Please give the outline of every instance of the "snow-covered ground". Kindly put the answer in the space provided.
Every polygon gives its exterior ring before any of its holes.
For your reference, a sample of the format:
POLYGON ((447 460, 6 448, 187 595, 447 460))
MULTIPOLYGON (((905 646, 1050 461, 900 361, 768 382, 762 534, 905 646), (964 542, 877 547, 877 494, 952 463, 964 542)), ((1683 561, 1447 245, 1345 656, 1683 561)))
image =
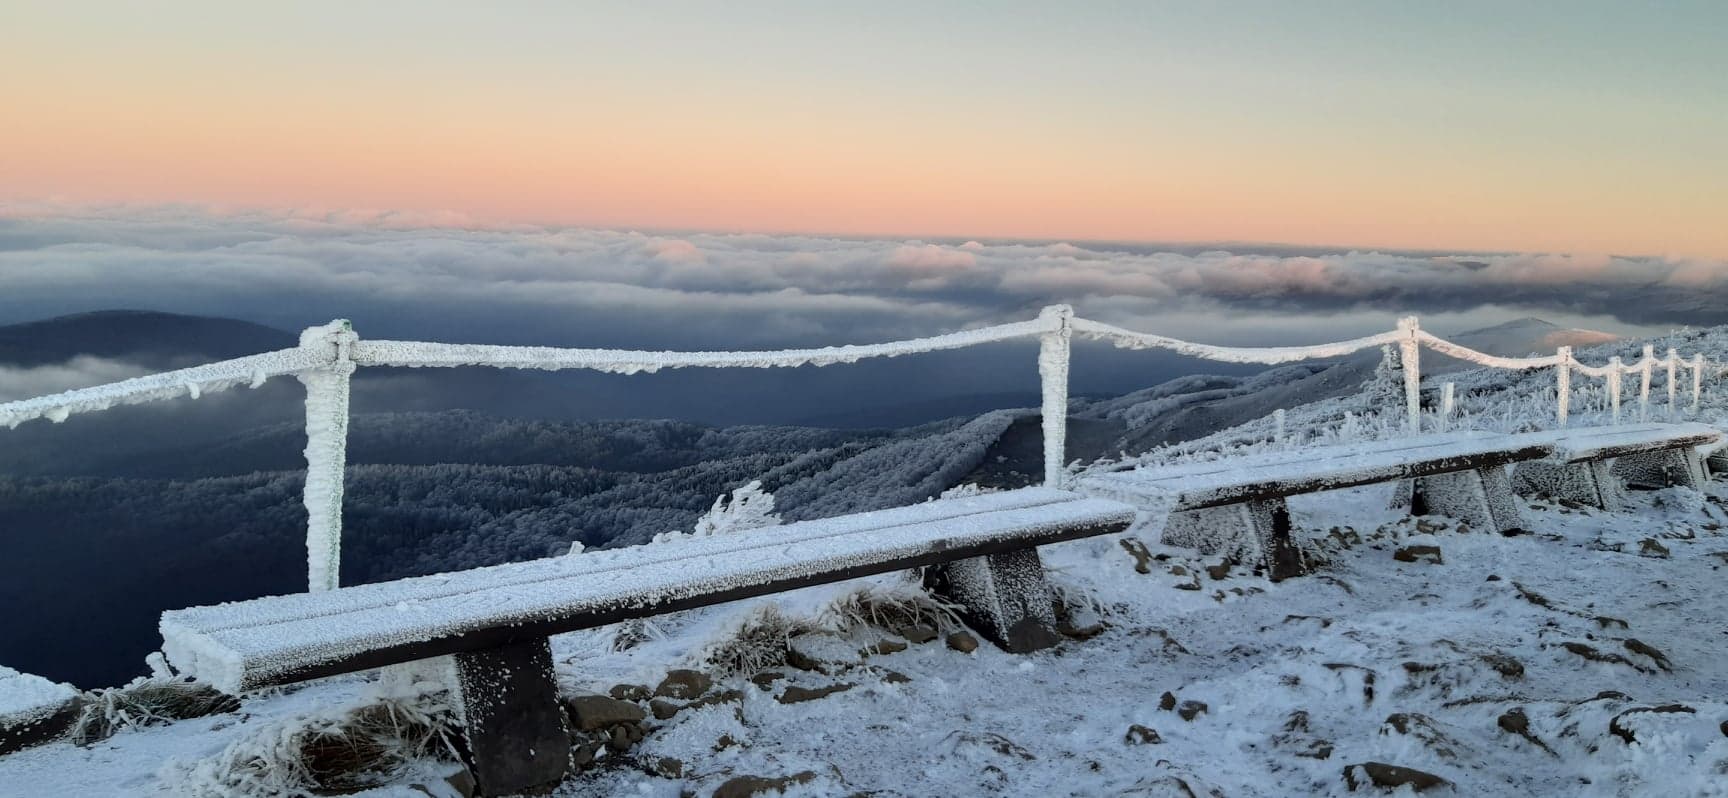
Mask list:
MULTIPOLYGON (((1276 796, 1347 793, 1346 766, 1370 761, 1413 768, 1447 779, 1464 795, 1728 795, 1728 670, 1720 662, 1728 633, 1728 592, 1721 588, 1728 543, 1721 531, 1728 485, 1717 483, 1709 499, 1682 489, 1635 494, 1632 507, 1618 514, 1526 502, 1530 534, 1509 538, 1452 531, 1443 519, 1402 519, 1386 508, 1387 485, 1297 498, 1291 503, 1303 527, 1323 533, 1331 560, 1318 574, 1274 585, 1239 571, 1216 579, 1192 553, 1148 542, 1145 574, 1119 536, 1047 547, 1044 555, 1058 585, 1100 604, 1104 632, 1031 656, 1007 655, 987 646, 963 655, 938 640, 821 673, 773 665, 788 677, 761 689, 744 675, 719 673, 704 657, 761 606, 755 601, 669 617, 647 628, 647 641, 615 653, 616 627, 555 639, 565 691, 604 693, 619 684, 656 685, 671 667, 714 671, 713 696, 735 689, 743 695, 652 721, 645 739, 565 785, 560 795, 705 795, 733 777, 814 774, 786 795, 1179 795, 1276 796), (818 699, 784 705, 778 699, 790 685, 815 689, 839 683, 856 686, 818 699), (1165 692, 1207 706, 1191 720, 1159 706, 1165 692), (1438 546, 1442 562, 1398 560, 1400 547, 1438 546), (1127 738, 1136 724, 1155 733, 1155 744, 1127 738), (680 777, 666 777, 664 759, 679 760, 680 777)), ((181 774, 230 745, 276 736, 299 715, 349 707, 376 686, 350 679, 248 701, 242 713, 123 732, 88 749, 59 744, 0 758, 0 795, 185 795, 181 774)), ((857 582, 774 597, 786 616, 816 620, 857 582)), ((421 795, 400 785, 377 795, 421 795)), ((883 633, 870 630, 851 642, 871 643, 883 633)), ((400 780, 436 783, 427 772, 400 780)))

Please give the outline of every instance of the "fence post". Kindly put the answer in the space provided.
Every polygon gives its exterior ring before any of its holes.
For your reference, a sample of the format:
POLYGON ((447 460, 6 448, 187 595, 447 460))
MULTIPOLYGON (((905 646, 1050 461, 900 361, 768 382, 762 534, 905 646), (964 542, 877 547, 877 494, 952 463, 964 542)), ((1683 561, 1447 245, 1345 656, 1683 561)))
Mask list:
POLYGON ((1643 357, 1641 361, 1641 384, 1639 418, 1640 423, 1648 421, 1649 397, 1652 379, 1652 370, 1654 359, 1654 345, 1644 345, 1643 350, 1643 357))
POLYGON ((1039 316, 1053 327, 1041 334, 1038 365, 1041 382, 1041 419, 1044 461, 1044 484, 1050 487, 1063 487, 1065 472, 1065 439, 1068 402, 1068 386, 1071 345, 1073 308, 1067 305, 1054 305, 1043 309, 1039 316))
POLYGON ((1438 422, 1439 431, 1444 432, 1449 431, 1450 418, 1454 411, 1455 403, 1455 383, 1449 381, 1443 384, 1440 414, 1438 422))
POLYGON ((1558 362, 1556 366, 1557 403, 1556 409, 1558 426, 1564 427, 1568 423, 1571 388, 1571 381, 1570 377, 1572 358, 1572 350, 1570 346, 1562 346, 1557 349, 1558 362))
POLYGON ((1418 316, 1410 316, 1399 319, 1398 329, 1402 334, 1399 344, 1401 352, 1401 363, 1403 370, 1406 405, 1406 424, 1408 433, 1414 435, 1420 433, 1420 370, 1419 363, 1420 349, 1417 334, 1419 327, 1418 316))
POLYGON ((331 364, 296 375, 308 391, 305 406, 307 445, 304 453, 308 465, 303 500, 308 513, 307 545, 308 565, 308 590, 314 592, 334 589, 340 584, 341 534, 347 433, 349 424, 350 379, 356 367, 351 357, 351 348, 357 338, 348 320, 338 320, 326 325, 307 329, 302 333, 300 347, 329 353, 331 364))
POLYGON ((1697 353, 1693 361, 1693 381, 1692 388, 1691 409, 1695 412, 1700 408, 1702 385, 1702 375, 1704 368, 1704 358, 1702 353, 1697 353))
POLYGON ((1668 406, 1668 415, 1671 420, 1678 417, 1677 396, 1677 369, 1679 358, 1676 349, 1670 347, 1666 359, 1668 406))
POLYGON ((1274 410, 1274 440, 1275 444, 1282 445, 1285 435, 1286 411, 1282 408, 1274 410))
POLYGON ((1607 379, 1607 386, 1611 407, 1612 424, 1618 425, 1621 420, 1622 376, 1622 359, 1616 356, 1610 358, 1607 379))

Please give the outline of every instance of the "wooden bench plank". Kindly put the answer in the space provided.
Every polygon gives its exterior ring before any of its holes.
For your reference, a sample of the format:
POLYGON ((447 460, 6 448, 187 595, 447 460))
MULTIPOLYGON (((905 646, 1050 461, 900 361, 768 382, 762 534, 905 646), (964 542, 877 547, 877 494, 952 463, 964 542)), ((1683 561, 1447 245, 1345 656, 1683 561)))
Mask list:
POLYGON ((693 540, 667 546, 596 553, 348 588, 330 593, 275 597, 164 613, 161 624, 167 654, 176 667, 230 693, 465 651, 477 651, 579 629, 908 568, 1003 552, 1123 530, 1134 521, 1134 507, 1041 488, 938 502, 874 514, 870 521, 854 516, 755 530, 735 537, 693 540), (600 557, 600 568, 582 560, 600 557))
POLYGON ((62 736, 77 718, 81 707, 78 691, 69 685, 54 682, 43 677, 0 666, 0 755, 47 742, 62 736))
POLYGON ((1552 461, 1575 463, 1667 449, 1711 445, 1722 441, 1722 433, 1712 426, 1701 424, 1670 424, 1651 423, 1527 433, 1512 437, 1526 440, 1550 442, 1553 448, 1552 461))
POLYGON ((1473 433, 1465 435, 1431 436, 1404 441, 1385 441, 1363 446, 1326 447, 1201 464, 1117 472, 1081 478, 1077 486, 1086 493, 1138 503, 1175 499, 1174 510, 1195 510, 1253 500, 1280 498, 1307 493, 1484 468, 1547 457, 1551 445, 1537 440, 1498 443, 1504 437, 1473 433))
POLYGON ((1723 434, 1714 427, 1699 424, 1648 423, 1526 433, 1518 438, 1552 442, 1554 453, 1549 458, 1520 464, 1514 476, 1515 490, 1525 494, 1542 494, 1607 510, 1619 509, 1623 501, 1622 477, 1635 483, 1676 484, 1699 488, 1706 475, 1698 448, 1720 443, 1723 434))

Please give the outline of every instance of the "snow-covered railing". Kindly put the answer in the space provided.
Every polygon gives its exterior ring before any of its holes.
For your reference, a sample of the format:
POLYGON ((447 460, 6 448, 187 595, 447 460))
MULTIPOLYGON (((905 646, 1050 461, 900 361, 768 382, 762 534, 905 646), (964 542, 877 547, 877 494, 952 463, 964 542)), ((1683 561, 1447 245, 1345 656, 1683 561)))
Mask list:
MULTIPOLYGON (((556 370, 580 369, 629 374, 676 368, 765 368, 831 365, 1032 338, 1039 339, 1044 483, 1060 487, 1066 479, 1065 441, 1071 344, 1075 335, 1130 349, 1161 349, 1212 361, 1269 365, 1340 357, 1375 347, 1396 345, 1404 380, 1407 430, 1420 430, 1420 348, 1469 362, 1501 369, 1556 368, 1556 422, 1564 426, 1569 415, 1571 372, 1605 380, 1616 424, 1620 419, 1622 375, 1640 374, 1639 420, 1648 419, 1653 369, 1666 367, 1669 412, 1676 412, 1678 368, 1692 368, 1691 408, 1699 407, 1705 361, 1701 354, 1683 362, 1675 349, 1659 360, 1648 345, 1640 361, 1624 365, 1618 357, 1596 368, 1575 361, 1568 346, 1549 356, 1514 358, 1489 355, 1421 331, 1415 316, 1401 319, 1393 331, 1334 343, 1287 347, 1227 347, 1202 344, 1130 330, 1074 316, 1068 305, 1046 307, 1036 319, 888 343, 771 351, 685 352, 457 344, 360 339, 344 319, 304 331, 298 347, 40 397, 0 404, 0 425, 12 427, 37 418, 60 422, 74 414, 186 395, 193 397, 242 384, 256 387, 272 377, 293 375, 305 385, 308 472, 303 497, 308 513, 308 578, 311 591, 331 589, 339 584, 340 542, 351 377, 358 367, 448 367, 471 366, 556 370)), ((1440 424, 1451 415, 1455 398, 1447 384, 1440 424)))

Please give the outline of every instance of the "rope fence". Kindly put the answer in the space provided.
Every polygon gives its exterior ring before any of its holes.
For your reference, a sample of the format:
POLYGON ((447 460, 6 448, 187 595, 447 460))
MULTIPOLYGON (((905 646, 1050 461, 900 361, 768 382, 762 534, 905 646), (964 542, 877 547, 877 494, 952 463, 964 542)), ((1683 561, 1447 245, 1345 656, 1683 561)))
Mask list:
MULTIPOLYGON (((331 590, 339 584, 341 521, 352 374, 360 367, 446 368, 468 366, 549 370, 580 369, 622 374, 650 373, 672 368, 765 368, 818 367, 1033 338, 1039 339, 1044 483, 1059 487, 1065 480, 1069 369, 1073 337, 1106 342, 1123 349, 1161 349, 1197 358, 1227 363, 1272 365, 1341 357, 1375 347, 1397 345, 1403 374, 1406 432, 1421 431, 1420 349, 1482 366, 1516 370, 1555 368, 1557 425, 1565 426, 1571 411, 1573 373, 1604 380, 1613 423, 1621 423, 1624 375, 1639 375, 1638 421, 1648 420, 1654 370, 1664 368, 1670 413, 1678 400, 1678 370, 1691 369, 1690 409, 1700 407, 1706 361, 1701 353, 1686 361, 1672 348, 1660 359, 1648 345, 1638 361, 1628 364, 1616 356, 1600 367, 1577 362, 1570 347, 1560 347, 1554 355, 1520 358, 1490 355, 1422 331, 1416 317, 1403 317, 1392 331, 1334 343, 1288 347, 1230 347, 1202 344, 1130 330, 1076 316, 1068 305, 1047 306, 1035 319, 922 338, 876 344, 768 351, 686 352, 482 345, 360 339, 348 321, 340 320, 303 331, 298 347, 1 404, 0 424, 10 428, 38 418, 60 423, 75 414, 224 390, 239 385, 257 387, 273 377, 295 376, 306 389, 307 476, 303 499, 308 512, 308 589, 331 590)), ((1444 432, 1455 409, 1453 383, 1445 384, 1436 425, 1444 432)), ((1283 438, 1283 411, 1277 411, 1278 437, 1283 438)))

